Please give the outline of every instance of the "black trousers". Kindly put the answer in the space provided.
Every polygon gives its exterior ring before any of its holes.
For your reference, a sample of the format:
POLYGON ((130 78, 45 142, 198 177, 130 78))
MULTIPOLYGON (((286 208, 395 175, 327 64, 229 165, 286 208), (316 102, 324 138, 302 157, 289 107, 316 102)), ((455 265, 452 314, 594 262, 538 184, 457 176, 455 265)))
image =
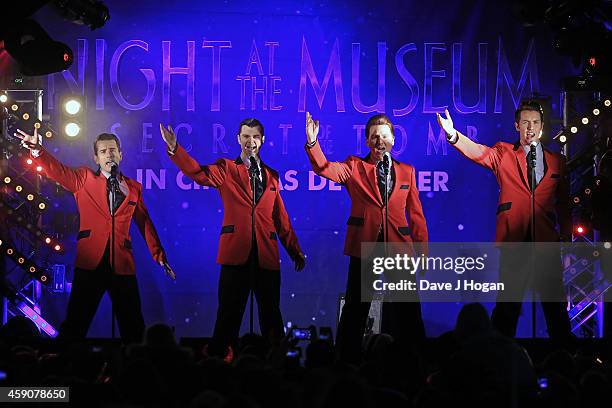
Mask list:
POLYGON ((533 260, 530 260, 531 251, 526 251, 524 245, 522 249, 502 248, 500 255, 500 278, 505 284, 507 290, 499 296, 491 317, 492 325, 500 332, 509 337, 515 336, 522 305, 522 298, 527 288, 529 288, 540 297, 541 303, 545 318, 549 337, 556 340, 566 341, 572 337, 570 321, 566 308, 566 302, 561 301, 564 297, 561 256, 559 249, 553 247, 536 250, 533 260))
POLYGON ((256 246, 255 245, 246 264, 240 265, 221 265, 218 292, 218 310, 212 340, 207 352, 211 355, 218 356, 225 356, 228 346, 236 347, 239 336, 239 332, 250 291, 253 290, 257 304, 260 329, 263 336, 270 340, 272 344, 278 344, 284 335, 282 315, 280 309, 280 289, 281 283, 280 270, 271 270, 260 268, 258 263, 256 246))
MULTIPOLYGON (((361 347, 371 302, 361 302, 361 258, 350 257, 347 285, 345 296, 345 302, 340 319, 337 332, 337 349, 339 357, 342 361, 350 363, 358 363, 361 359, 361 347)), ((384 302, 382 308, 381 332, 392 335, 397 342, 410 346, 418 346, 425 338, 425 331, 421 311, 420 303, 414 302, 384 302)))
POLYGON ((116 316, 122 341, 125 343, 142 342, 145 326, 141 307, 141 303, 136 276, 132 275, 118 275, 113 273, 110 262, 110 245, 108 244, 99 266, 94 270, 87 270, 75 268, 73 281, 67 311, 66 320, 61 324, 59 337, 68 340, 80 340, 85 338, 103 295, 107 291, 110 296, 116 316))

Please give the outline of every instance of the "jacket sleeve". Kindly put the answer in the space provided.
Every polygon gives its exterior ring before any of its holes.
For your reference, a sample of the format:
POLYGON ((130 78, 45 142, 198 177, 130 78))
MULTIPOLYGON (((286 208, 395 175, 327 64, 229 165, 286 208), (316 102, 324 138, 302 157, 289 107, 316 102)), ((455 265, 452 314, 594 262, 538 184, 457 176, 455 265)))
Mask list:
POLYGON ((178 145, 175 153, 169 157, 185 175, 196 182, 201 185, 217 188, 223 184, 225 178, 226 168, 226 162, 221 159, 214 164, 202 166, 195 161, 185 150, 182 146, 178 145))
POLYGON ((318 175, 326 178, 340 184, 343 184, 351 178, 352 174, 352 167, 349 161, 343 162, 328 162, 317 140, 312 147, 306 146, 305 148, 314 172, 318 175))
POLYGON ((453 146, 466 157, 476 163, 486 168, 496 171, 498 165, 501 159, 502 151, 502 146, 499 142, 492 147, 476 143, 458 131, 457 132, 457 141, 453 146))
POLYGON ((41 149, 38 157, 33 158, 34 162, 42 167, 42 173, 48 178, 60 184, 65 189, 73 193, 74 193, 81 189, 85 183, 88 173, 87 168, 78 168, 74 169, 64 165, 45 149, 41 149))
POLYGON ((277 234, 281 243, 288 253, 291 258, 295 259, 298 254, 302 252, 296 235, 293 229, 287 212, 285 208, 284 203, 279 190, 276 195, 272 216, 277 234))
POLYGON ((144 239, 155 262, 159 264, 167 261, 166 254, 163 248, 155 227, 146 208, 142 195, 142 189, 139 187, 137 205, 134 214, 134 219, 142 236, 144 239))
POLYGON ((428 233, 426 221, 420 200, 418 188, 416 180, 416 170, 412 167, 411 186, 406 201, 406 208, 407 216, 409 221, 412 240, 415 242, 428 242, 428 233))

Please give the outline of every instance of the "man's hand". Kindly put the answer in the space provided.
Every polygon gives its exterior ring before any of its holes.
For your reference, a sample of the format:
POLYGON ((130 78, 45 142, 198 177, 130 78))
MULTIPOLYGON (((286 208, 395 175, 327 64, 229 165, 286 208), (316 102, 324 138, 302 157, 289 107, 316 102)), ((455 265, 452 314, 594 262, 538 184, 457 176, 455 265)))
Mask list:
POLYGON ((35 127, 34 129, 33 135, 30 135, 20 129, 16 129, 18 133, 14 133, 14 136, 20 138, 22 142, 21 145, 30 150, 40 148, 40 139, 37 133, 37 129, 35 127))
POLYGON ((440 126, 446 133, 449 137, 454 138, 456 134, 456 130, 454 128, 452 119, 449 114, 448 109, 445 109, 445 114, 446 118, 442 117, 439 113, 436 113, 437 120, 440 126))
POLYGON ((172 152, 176 149, 177 139, 175 134, 171 126, 169 124, 167 130, 160 122, 160 129, 161 135, 163 139, 167 145, 169 150, 172 152))
POLYGON ((304 254, 300 252, 296 257, 294 260, 295 267, 295 271, 299 272, 304 269, 306 262, 306 260, 304 254))
POLYGON ((315 122, 309 112, 306 112, 306 129, 307 141, 309 144, 313 144, 317 139, 317 137, 319 130, 319 122, 317 119, 315 122))
POLYGON ((169 264, 165 261, 160 261, 160 265, 163 267, 165 274, 169 276, 174 282, 176 278, 176 274, 175 273, 169 264))

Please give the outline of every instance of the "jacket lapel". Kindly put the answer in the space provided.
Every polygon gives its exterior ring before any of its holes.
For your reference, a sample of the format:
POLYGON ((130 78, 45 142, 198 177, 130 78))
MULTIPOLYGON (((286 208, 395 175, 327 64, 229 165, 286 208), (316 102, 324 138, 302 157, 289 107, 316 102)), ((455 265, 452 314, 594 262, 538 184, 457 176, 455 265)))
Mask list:
POLYGON ((362 158, 362 162, 363 176, 367 181, 367 182, 370 187, 370 192, 371 196, 375 199, 379 206, 383 206, 381 195, 379 192, 378 185, 376 179, 376 166, 370 163, 369 160, 370 154, 364 158, 362 158))
POLYGON ((527 169, 526 156, 524 151, 522 147, 519 142, 516 142, 514 146, 514 151, 516 160, 516 164, 519 169, 520 174, 524 185, 529 191, 530 189, 527 174, 527 169))

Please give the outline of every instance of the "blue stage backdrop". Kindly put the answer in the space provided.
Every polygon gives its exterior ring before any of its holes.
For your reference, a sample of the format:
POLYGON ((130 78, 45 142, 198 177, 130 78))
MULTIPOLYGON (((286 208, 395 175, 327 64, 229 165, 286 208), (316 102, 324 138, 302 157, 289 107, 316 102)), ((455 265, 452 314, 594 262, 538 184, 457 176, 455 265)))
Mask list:
MULTIPOLYGON (((285 320, 300 325, 336 326, 338 296, 344 291, 348 260, 342 253, 350 202, 345 190, 312 174, 304 149, 306 110, 321 122, 320 140, 329 160, 344 160, 349 154, 365 155, 364 128, 368 117, 384 111, 396 125, 395 159, 415 165, 431 241, 493 241, 498 189, 494 175, 461 157, 446 141, 435 120, 435 113, 449 108, 458 129, 479 142, 491 145, 499 140, 514 141, 513 114, 520 98, 536 93, 552 96, 552 108, 558 110, 560 78, 572 74, 569 62, 555 55, 550 35, 542 28, 525 29, 513 16, 509 2, 439 0, 429 5, 420 1, 354 1, 345 3, 313 1, 106 1, 112 17, 102 29, 94 31, 67 23, 44 9, 37 16, 53 37, 69 44, 75 51, 75 64, 67 71, 46 77, 44 110, 55 120, 59 117, 58 98, 71 92, 85 95, 87 103, 86 135, 72 141, 58 136, 46 146, 66 164, 93 166, 92 142, 96 134, 109 131, 118 134, 123 144, 122 172, 144 183, 144 197, 178 278, 173 285, 153 262, 136 228, 132 232, 146 322, 167 321, 180 336, 210 336, 216 314, 219 267, 215 261, 224 208, 216 190, 198 187, 180 174, 167 156, 158 128, 160 122, 174 126, 180 142, 201 163, 210 163, 221 157, 238 157, 237 126, 242 119, 253 116, 264 122, 266 139, 262 151, 263 161, 280 172, 285 204, 309 263, 303 272, 296 273, 286 253, 282 251, 282 307, 285 320)), ((452 327, 459 305, 422 305, 429 335, 436 335, 452 327)), ((45 315, 55 324, 64 317, 65 299, 57 295, 45 295, 45 315)), ((108 336, 110 309, 106 300, 89 333, 94 336, 108 336)), ((59 197, 57 212, 76 211, 72 196, 59 197)), ((72 264, 77 230, 72 230, 70 251, 59 261, 72 264)))

